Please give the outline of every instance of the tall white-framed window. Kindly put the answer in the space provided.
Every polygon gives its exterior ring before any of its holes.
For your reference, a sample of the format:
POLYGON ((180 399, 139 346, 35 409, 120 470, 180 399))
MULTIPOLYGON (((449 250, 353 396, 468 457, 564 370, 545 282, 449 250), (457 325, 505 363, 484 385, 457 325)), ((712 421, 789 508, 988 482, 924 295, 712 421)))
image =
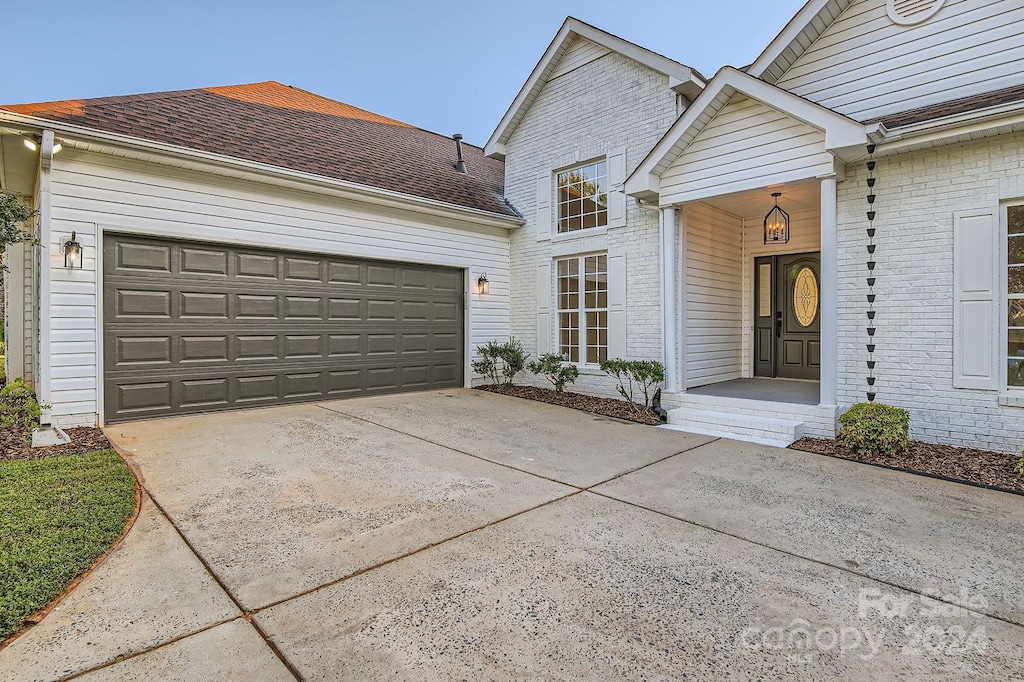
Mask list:
POLYGON ((608 358, 608 260, 606 254, 594 254, 557 259, 556 266, 559 354, 569 362, 595 365, 608 358))
POLYGON ((575 166, 557 173, 558 233, 566 233, 596 227, 604 227, 608 225, 608 163, 604 159, 586 164, 575 166))
POLYGON ((1007 286, 1007 387, 1024 389, 1024 204, 1006 206, 1007 246, 1006 250, 1007 286))

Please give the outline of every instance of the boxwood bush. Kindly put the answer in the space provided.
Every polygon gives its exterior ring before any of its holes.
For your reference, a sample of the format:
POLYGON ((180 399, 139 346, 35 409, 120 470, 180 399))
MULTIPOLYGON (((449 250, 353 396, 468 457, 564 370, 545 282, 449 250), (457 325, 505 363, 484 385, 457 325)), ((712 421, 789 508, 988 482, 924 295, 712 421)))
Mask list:
POLYGON ((876 402, 862 402, 854 405, 839 418, 840 426, 838 438, 846 446, 862 455, 874 456, 879 455, 893 456, 902 451, 909 443, 909 427, 910 415, 907 410, 876 402))

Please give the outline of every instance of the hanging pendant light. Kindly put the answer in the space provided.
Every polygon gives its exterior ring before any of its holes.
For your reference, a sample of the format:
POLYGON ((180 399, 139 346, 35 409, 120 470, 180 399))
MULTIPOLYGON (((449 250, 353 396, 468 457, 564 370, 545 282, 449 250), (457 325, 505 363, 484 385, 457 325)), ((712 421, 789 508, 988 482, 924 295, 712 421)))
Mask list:
POLYGON ((788 243, 790 236, 790 215, 778 205, 778 198, 782 195, 779 191, 771 194, 775 201, 775 205, 766 215, 764 221, 764 244, 775 243, 788 243))

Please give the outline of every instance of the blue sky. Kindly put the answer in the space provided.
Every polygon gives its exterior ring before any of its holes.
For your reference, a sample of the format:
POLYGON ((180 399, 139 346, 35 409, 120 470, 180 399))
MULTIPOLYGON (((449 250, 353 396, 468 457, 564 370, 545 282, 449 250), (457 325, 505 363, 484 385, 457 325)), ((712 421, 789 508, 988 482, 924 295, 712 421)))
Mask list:
POLYGON ((24 62, 6 69, 0 90, 0 102, 11 103, 91 97, 272 80, 280 81, 445 134, 462 132, 469 141, 482 146, 562 22, 569 14, 698 69, 709 77, 722 65, 747 65, 801 6, 804 0, 646 0, 641 4, 622 0, 475 2, 471 1, 411 2, 407 0, 242 2, 180 0, 168 3, 99 0, 64 2, 37 0, 30 11, 8 12, 5 17, 5 54, 26 56, 24 62))

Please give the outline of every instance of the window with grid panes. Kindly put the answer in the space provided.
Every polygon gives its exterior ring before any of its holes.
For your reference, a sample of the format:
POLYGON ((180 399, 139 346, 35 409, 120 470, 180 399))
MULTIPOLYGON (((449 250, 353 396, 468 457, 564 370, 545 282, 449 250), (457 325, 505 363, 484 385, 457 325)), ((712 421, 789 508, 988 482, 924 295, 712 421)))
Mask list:
POLYGON ((603 160, 561 171, 557 175, 558 217, 558 233, 565 233, 589 228, 606 226, 608 221, 608 193, 607 162, 603 160))
POLYGON ((608 358, 608 288, 607 255, 601 254, 559 259, 556 264, 559 352, 567 361, 575 363, 596 364, 608 358))
POLYGON ((1024 205, 1007 206, 1007 310, 1008 314, 1007 383, 1009 387, 1024 388, 1024 205))

